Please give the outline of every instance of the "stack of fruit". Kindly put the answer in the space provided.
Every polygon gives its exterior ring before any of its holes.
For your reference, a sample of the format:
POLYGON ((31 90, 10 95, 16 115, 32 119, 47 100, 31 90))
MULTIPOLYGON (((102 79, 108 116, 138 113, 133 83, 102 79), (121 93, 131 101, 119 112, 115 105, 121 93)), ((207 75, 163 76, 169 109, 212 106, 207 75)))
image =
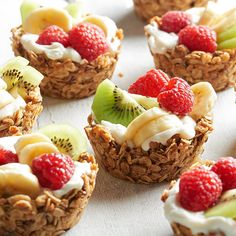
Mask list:
POLYGON ((1 201, 6 203, 1 205, 4 217, 0 217, 1 229, 4 233, 21 232, 25 235, 29 235, 33 232, 39 234, 43 233, 53 234, 71 227, 77 222, 92 193, 94 187, 97 170, 97 166, 93 157, 85 152, 86 148, 86 138, 76 129, 68 125, 49 125, 41 130, 41 133, 34 133, 18 137, 8 137, 0 139, 0 177, 1 175, 0 193, 1 201), (45 216, 52 217, 53 221, 44 221, 45 216), (55 205, 49 209, 46 204, 50 204, 51 200, 55 205), (24 217, 21 218, 22 212, 22 208, 24 208, 24 217), (13 205, 9 199, 16 199, 13 205), (9 146, 14 146, 13 150, 9 150, 9 146), (9 219, 11 219, 12 224, 8 224, 9 219), (63 221, 66 217, 67 221, 63 221), (58 210, 60 214, 57 214, 58 210), (51 222, 57 222, 56 224, 51 222))
POLYGON ((15 133, 26 133, 30 131, 36 119, 40 113, 42 109, 41 103, 42 99, 40 94, 39 85, 44 76, 31 66, 28 66, 29 61, 21 57, 17 57, 10 60, 4 65, 0 69, 0 133, 0 137, 11 135, 15 133))
POLYGON ((235 212, 236 202, 235 198, 236 192, 236 159, 231 157, 225 157, 219 159, 217 162, 208 164, 208 166, 198 166, 182 174, 178 182, 172 184, 171 190, 166 191, 163 195, 163 199, 165 202, 165 214, 172 226, 174 231, 178 231, 182 235, 183 232, 188 232, 188 235, 194 235, 198 234, 205 235, 213 234, 230 235, 236 235, 235 224, 236 226, 235 217, 235 212))
POLYGON ((203 146, 208 136, 212 129, 211 124, 211 119, 205 117, 212 112, 212 109, 216 99, 216 95, 211 85, 207 82, 203 82, 190 87, 187 82, 179 78, 170 78, 162 71, 154 69, 148 72, 129 87, 129 93, 120 89, 110 81, 106 80, 100 84, 95 95, 92 107, 93 114, 93 118, 90 122, 90 126, 85 128, 88 137, 98 158, 102 160, 103 164, 110 173, 120 178, 144 183, 157 182, 176 178, 179 173, 189 167, 203 151, 203 146), (92 123, 94 119, 96 123, 92 123))

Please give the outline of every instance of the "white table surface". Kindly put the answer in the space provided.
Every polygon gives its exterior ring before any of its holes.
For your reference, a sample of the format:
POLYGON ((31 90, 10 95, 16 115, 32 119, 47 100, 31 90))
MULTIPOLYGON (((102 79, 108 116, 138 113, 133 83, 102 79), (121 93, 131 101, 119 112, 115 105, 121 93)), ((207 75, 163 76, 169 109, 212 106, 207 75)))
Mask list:
MULTIPOLYGON (((168 183, 149 185, 135 185, 112 177, 101 168, 100 169, 97 180, 96 188, 85 212, 79 224, 65 234, 67 236, 77 235, 86 236, 96 235, 97 236, 121 236, 119 235, 128 236, 168 236, 172 235, 168 222, 164 219, 163 205, 159 197, 168 183)), ((125 39, 123 43, 122 53, 116 70, 113 79, 116 84, 122 88, 127 88, 129 84, 154 66, 152 58, 149 52, 143 32, 144 23, 139 20, 134 14, 133 9, 132 0, 85 0, 86 8, 95 13, 106 15, 115 20, 119 27, 123 27, 125 34, 125 39), (117 77, 120 72, 124 74, 123 78, 117 77)), ((232 88, 224 92, 218 93, 218 100, 215 109, 215 129, 206 146, 203 158, 216 159, 221 156, 236 156, 236 110, 234 93, 232 88)), ((44 109, 40 117, 37 122, 36 129, 50 123, 60 123, 64 122, 73 124, 82 130, 87 123, 87 117, 90 113, 90 109, 93 97, 77 101, 78 100, 67 101, 48 98, 44 98, 44 109)), ((19 10, 20 0, 7 0, 0 6, 0 65, 13 56, 10 45, 10 29, 20 24, 20 17, 19 10)), ((230 0, 226 0, 223 2, 230 2, 230 0)), ((91 147, 89 148, 92 153, 91 147)))

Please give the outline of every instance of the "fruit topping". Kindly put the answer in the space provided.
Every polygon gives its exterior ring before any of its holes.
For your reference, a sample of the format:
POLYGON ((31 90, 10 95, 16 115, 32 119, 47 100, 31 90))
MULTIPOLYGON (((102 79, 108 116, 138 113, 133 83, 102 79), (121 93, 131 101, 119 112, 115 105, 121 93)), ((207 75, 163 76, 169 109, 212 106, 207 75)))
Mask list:
POLYGON ((9 150, 3 149, 0 146, 0 165, 3 165, 9 163, 14 163, 18 162, 18 158, 17 154, 16 154, 9 150))
POLYGON ((216 51, 217 46, 216 39, 216 32, 206 26, 189 25, 183 29, 179 32, 179 44, 183 44, 184 45, 191 51, 201 51, 208 52, 212 53, 216 51))
POLYGON ((80 154, 85 151, 87 150, 87 142, 85 136, 76 128, 66 124, 54 124, 46 126, 44 128, 40 129, 40 133, 41 132, 49 138, 53 144, 57 147, 60 152, 69 155, 75 160, 77 160, 80 154))
POLYGON ((78 0, 74 1, 68 4, 67 5, 64 9, 75 19, 78 19, 83 12, 83 2, 81 0, 78 0))
POLYGON ((81 55, 81 57, 89 61, 89 62, 94 60, 99 56, 107 52, 109 48, 106 41, 105 35, 102 29, 96 25, 89 23, 82 23, 76 26, 75 26, 70 30, 69 35, 69 42, 72 47, 81 55))
POLYGON ((223 191, 224 191, 236 188, 236 159, 232 157, 224 157, 226 158, 222 158, 215 163, 212 167, 211 170, 215 172, 219 177, 221 180, 223 184, 223 191))
POLYGON ((1 89, 0 90, 0 109, 6 106, 14 101, 14 99, 12 95, 5 90, 1 89))
POLYGON ((169 79, 170 80, 167 74, 162 71, 162 70, 153 69, 149 71, 144 76, 140 77, 137 81, 130 85, 128 92, 134 94, 139 94, 145 96, 153 97, 157 97, 159 94, 165 87, 168 83, 169 79))
POLYGON ((44 29, 42 33, 40 34, 38 40, 35 42, 42 45, 51 45, 51 43, 56 42, 61 43, 64 47, 68 47, 69 45, 69 37, 67 33, 61 28, 55 25, 51 25, 44 29))
MULTIPOLYGON (((230 39, 236 38, 236 26, 232 26, 232 27, 224 31, 219 34, 218 34, 217 38, 217 42, 219 43, 230 39)), ((236 45, 233 46, 236 47, 236 45)))
POLYGON ((40 6, 36 1, 32 0, 23 0, 22 5, 21 3, 20 10, 21 14, 22 22, 24 22, 26 18, 30 15, 30 13, 39 8, 40 6))
POLYGON ((74 173, 75 169, 75 165, 70 156, 62 154, 50 153, 52 154, 44 154, 34 159, 32 163, 32 170, 33 172, 37 177, 41 186, 47 188, 54 190, 60 189, 70 180, 74 173))
POLYGON ((179 200, 182 207, 190 211, 204 211, 215 204, 220 196, 222 192, 222 183, 220 179, 216 173, 203 167, 198 167, 191 170, 187 171, 181 175, 179 185, 179 200))
POLYGON ((94 115, 97 122, 101 122, 103 120, 108 121, 115 124, 121 124, 127 126, 135 118, 146 110, 129 94, 125 91, 120 89, 111 82, 110 80, 106 79, 98 86, 94 99, 92 106, 92 110, 94 115))
POLYGON ((163 15, 161 21, 160 29, 166 32, 170 33, 172 32, 177 33, 182 29, 191 24, 191 17, 187 13, 180 11, 169 11, 163 15))
POLYGON ((192 111, 194 98, 193 91, 192 93, 191 88, 186 81, 180 78, 176 77, 174 78, 173 78, 169 81, 168 85, 165 86, 165 90, 161 92, 158 96, 158 103, 159 101, 161 107, 173 113, 178 115, 183 116, 192 111))
POLYGON ((130 96, 136 100, 143 108, 147 110, 152 108, 155 107, 159 107, 159 105, 156 98, 144 96, 136 94, 130 94, 130 96))

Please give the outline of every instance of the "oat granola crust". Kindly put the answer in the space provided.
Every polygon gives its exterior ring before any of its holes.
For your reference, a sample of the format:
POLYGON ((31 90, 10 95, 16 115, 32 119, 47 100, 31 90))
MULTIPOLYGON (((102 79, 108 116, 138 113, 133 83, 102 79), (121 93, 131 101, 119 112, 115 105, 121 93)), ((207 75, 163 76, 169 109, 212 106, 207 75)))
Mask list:
POLYGON ((190 140, 182 139, 177 135, 168 140, 167 145, 163 145, 155 142, 151 143, 149 151, 145 151, 141 148, 129 148, 126 142, 121 145, 118 144, 111 135, 109 131, 103 126, 99 124, 94 124, 91 115, 88 119, 90 125, 84 128, 95 153, 96 158, 105 168, 113 176, 136 183, 144 183, 146 184, 171 180, 176 178, 184 171, 197 161, 204 149, 204 144, 207 140, 209 135, 213 129, 211 119, 206 117, 199 120, 196 127, 196 136, 190 140))
MULTIPOLYGON (((178 45, 173 49, 169 50, 163 54, 153 53, 151 52, 154 58, 156 68, 160 69, 164 71, 171 76, 175 76, 183 78, 191 84, 194 84, 199 82, 204 81, 210 82, 216 91, 220 91, 230 87, 236 88, 236 49, 219 50, 214 53, 208 53, 201 51, 195 51, 191 52, 183 45, 178 45)), ((160 23, 160 18, 155 17, 151 20, 160 23)), ((147 38, 150 35, 146 32, 147 38)))
POLYGON ((46 190, 35 199, 31 199, 28 195, 16 195, 8 197, 4 197, 0 198, 0 235, 3 236, 53 236, 62 234, 76 224, 80 219, 84 209, 86 206, 95 186, 95 181, 98 168, 93 156, 83 152, 80 156, 79 161, 91 163, 91 169, 92 171, 90 175, 85 174, 83 177, 84 183, 82 190, 72 190, 61 198, 54 196, 52 192, 46 190))
POLYGON ((41 97, 39 89, 30 92, 28 97, 26 99, 26 106, 18 111, 11 117, 7 117, 0 121, 0 137, 11 136, 16 135, 25 134, 30 132, 37 118, 41 112, 43 108, 42 103, 42 97, 41 97))
MULTIPOLYGON (((110 79, 113 74, 116 64, 118 60, 119 50, 116 52, 109 52, 105 54, 100 56, 95 60, 89 63, 85 59, 82 64, 74 62, 70 59, 52 60, 48 58, 45 54, 37 54, 31 51, 30 52, 24 49, 24 48, 20 42, 20 39, 24 33, 22 26, 12 29, 12 47, 15 54, 24 57, 30 61, 30 65, 34 67, 38 70, 45 76, 43 80, 40 85, 42 94, 52 97, 62 98, 69 99, 78 98, 82 98, 87 97, 95 93, 96 89, 100 82, 106 79, 110 79)), ((122 40, 123 37, 122 30, 117 30, 117 37, 122 40)))
POLYGON ((144 20, 148 20, 153 17, 156 16, 161 16, 164 14, 168 11, 173 10, 186 10, 193 7, 201 7, 206 5, 208 1, 209 0, 133 0, 135 9, 137 15, 144 20))

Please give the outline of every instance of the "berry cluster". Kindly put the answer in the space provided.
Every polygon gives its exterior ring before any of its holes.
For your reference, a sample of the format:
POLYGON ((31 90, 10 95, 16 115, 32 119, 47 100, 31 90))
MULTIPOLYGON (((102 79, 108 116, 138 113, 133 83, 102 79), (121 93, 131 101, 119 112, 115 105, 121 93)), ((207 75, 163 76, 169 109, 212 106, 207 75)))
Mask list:
POLYGON ((156 97, 161 107, 169 111, 178 115, 183 116, 191 112, 193 106, 194 96, 190 86, 189 86, 187 82, 180 78, 176 77, 170 79, 167 74, 160 70, 155 69, 148 71, 145 75, 141 77, 134 83, 129 87, 128 92, 130 93, 139 94, 145 96, 152 97, 156 97))
POLYGON ((204 211, 215 204, 216 204, 219 198, 224 191, 236 188, 236 159, 229 157, 220 159, 209 169, 205 167, 201 166, 185 172, 180 178, 179 187, 179 193, 178 198, 181 205, 184 208, 191 211, 204 211))
POLYGON ((216 51, 217 45, 216 32, 209 28, 210 27, 199 25, 191 25, 191 20, 190 15, 184 12, 178 11, 170 11, 163 15, 160 26, 160 29, 169 33, 173 32, 174 33, 178 34, 179 38, 179 44, 183 44, 184 45, 191 51, 199 51, 210 52, 212 53, 216 51))
POLYGON ((54 42, 60 43, 66 47, 71 47, 75 49, 81 56, 83 58, 90 62, 94 60, 99 56, 107 52, 108 50, 108 46, 105 35, 102 29, 96 25, 89 23, 82 23, 75 26, 67 33, 61 28, 55 25, 52 25, 44 29, 44 31, 40 34, 38 40, 35 42, 42 45, 49 45, 54 42))

